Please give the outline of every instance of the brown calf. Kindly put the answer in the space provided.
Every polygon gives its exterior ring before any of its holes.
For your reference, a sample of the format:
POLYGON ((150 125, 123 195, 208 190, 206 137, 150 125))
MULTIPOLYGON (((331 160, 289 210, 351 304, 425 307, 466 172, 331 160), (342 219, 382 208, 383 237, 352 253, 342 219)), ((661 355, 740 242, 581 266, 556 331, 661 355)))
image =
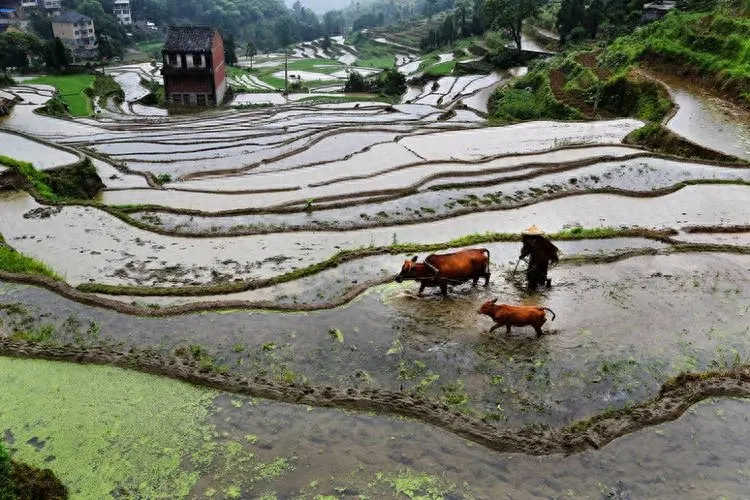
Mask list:
POLYGON ((532 326, 535 330, 538 337, 543 334, 541 328, 546 321, 545 310, 552 313, 552 321, 554 321, 556 314, 550 309, 545 307, 525 306, 515 306, 504 304, 496 305, 497 299, 485 301, 478 311, 479 314, 484 314, 490 317, 496 322, 490 329, 490 333, 501 326, 505 325, 507 334, 511 332, 511 326, 532 326))

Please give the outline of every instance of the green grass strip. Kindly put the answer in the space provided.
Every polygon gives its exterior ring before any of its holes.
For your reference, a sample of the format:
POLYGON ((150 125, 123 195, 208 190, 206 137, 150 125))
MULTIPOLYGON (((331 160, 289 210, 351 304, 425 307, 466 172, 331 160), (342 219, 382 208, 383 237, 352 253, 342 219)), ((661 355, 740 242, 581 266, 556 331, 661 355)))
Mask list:
POLYGON ((12 273, 25 274, 41 275, 50 277, 56 280, 62 281, 63 279, 60 275, 56 273, 48 266, 42 262, 18 252, 12 248, 4 244, 0 244, 0 270, 12 273))
POLYGON ((0 164, 14 168, 25 178, 41 197, 50 201, 58 201, 58 197, 53 193, 51 189, 46 183, 46 174, 35 169, 31 163, 21 161, 5 156, 0 155, 0 164))

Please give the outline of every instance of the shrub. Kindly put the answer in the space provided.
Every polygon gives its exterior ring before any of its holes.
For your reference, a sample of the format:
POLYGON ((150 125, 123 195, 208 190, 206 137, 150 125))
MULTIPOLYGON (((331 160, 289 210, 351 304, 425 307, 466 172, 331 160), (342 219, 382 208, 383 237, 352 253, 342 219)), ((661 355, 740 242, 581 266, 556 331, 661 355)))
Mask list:
POLYGON ((372 87, 371 83, 363 76, 359 73, 355 71, 351 71, 349 76, 344 88, 344 91, 348 93, 361 92, 367 92, 371 91, 372 87))
POLYGON ((170 174, 166 173, 163 173, 158 175, 155 179, 158 184, 163 184, 168 183, 172 181, 172 178, 170 174))
POLYGON ((14 79, 11 76, 6 73, 0 73, 0 87, 8 86, 13 85, 16 83, 14 79))
POLYGON ((378 90, 385 95, 402 95, 406 90, 406 77, 395 68, 388 68, 378 75, 378 90))
POLYGON ((69 109, 67 105, 59 94, 57 94, 51 99, 39 110, 51 116, 63 117, 69 114, 69 109))

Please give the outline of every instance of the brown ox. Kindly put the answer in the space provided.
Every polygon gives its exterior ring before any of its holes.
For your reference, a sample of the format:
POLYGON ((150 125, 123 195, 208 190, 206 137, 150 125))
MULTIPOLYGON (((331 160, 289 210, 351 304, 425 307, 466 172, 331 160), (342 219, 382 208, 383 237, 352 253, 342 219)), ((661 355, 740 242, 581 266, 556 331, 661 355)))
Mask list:
POLYGON ((496 305, 497 299, 485 301, 478 311, 479 314, 484 314, 490 317, 496 322, 490 329, 490 333, 501 326, 505 325, 507 334, 511 332, 511 326, 532 326, 535 330, 538 337, 543 334, 541 328, 546 321, 545 310, 552 313, 552 321, 554 321, 556 314, 550 309, 545 307, 525 306, 515 306, 504 304, 496 305))
POLYGON ((488 285, 490 277, 489 266, 490 252, 484 248, 477 249, 468 249, 449 254, 439 255, 432 254, 426 257, 423 263, 417 263, 417 256, 404 262, 400 273, 395 280, 400 283, 405 279, 413 279, 420 283, 420 296, 426 287, 440 287, 443 295, 447 295, 447 284, 458 284, 472 279, 475 287, 480 277, 485 278, 485 286, 488 285))

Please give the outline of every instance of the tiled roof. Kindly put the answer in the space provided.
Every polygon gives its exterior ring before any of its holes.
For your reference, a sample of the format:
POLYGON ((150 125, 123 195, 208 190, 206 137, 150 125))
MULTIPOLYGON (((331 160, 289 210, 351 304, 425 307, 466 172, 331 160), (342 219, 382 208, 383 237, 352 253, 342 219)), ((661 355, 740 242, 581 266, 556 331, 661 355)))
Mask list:
POLYGON ((164 47, 164 50, 169 51, 192 52, 210 52, 215 29, 207 26, 168 26, 164 47))
POLYGON ((53 18, 51 22, 64 23, 75 23, 81 21, 89 22, 93 20, 87 16, 74 11, 69 11, 53 18))

